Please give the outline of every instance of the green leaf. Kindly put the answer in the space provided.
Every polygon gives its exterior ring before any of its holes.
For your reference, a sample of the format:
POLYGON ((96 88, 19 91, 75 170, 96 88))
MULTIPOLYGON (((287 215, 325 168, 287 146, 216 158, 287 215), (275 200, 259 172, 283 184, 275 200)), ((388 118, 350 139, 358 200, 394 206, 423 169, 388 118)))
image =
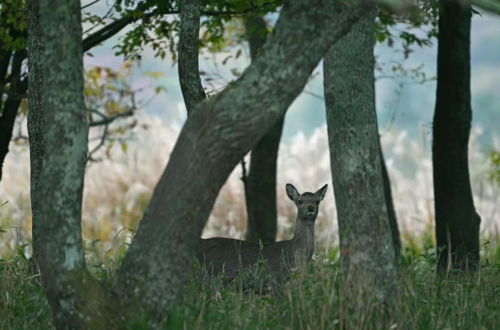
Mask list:
POLYGON ((155 87, 155 93, 157 94, 161 94, 159 93, 165 92, 165 93, 167 92, 167 88, 166 87, 162 85, 159 85, 155 87))

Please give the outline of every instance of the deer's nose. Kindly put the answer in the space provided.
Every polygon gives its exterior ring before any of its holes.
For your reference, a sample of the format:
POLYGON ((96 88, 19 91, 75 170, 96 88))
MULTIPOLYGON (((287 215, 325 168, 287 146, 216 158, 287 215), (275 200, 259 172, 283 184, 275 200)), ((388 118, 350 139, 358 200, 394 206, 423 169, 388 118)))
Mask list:
POLYGON ((309 212, 313 212, 314 211, 314 207, 312 206, 308 206, 308 208, 307 208, 309 212))

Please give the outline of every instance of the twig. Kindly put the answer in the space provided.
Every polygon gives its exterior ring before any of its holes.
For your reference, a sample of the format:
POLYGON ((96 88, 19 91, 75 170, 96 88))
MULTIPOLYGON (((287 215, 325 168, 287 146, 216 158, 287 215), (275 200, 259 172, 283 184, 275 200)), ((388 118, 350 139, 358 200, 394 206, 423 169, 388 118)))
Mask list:
POLYGON ((81 10, 85 9, 95 4, 100 1, 102 0, 96 0, 88 4, 81 7, 81 10))

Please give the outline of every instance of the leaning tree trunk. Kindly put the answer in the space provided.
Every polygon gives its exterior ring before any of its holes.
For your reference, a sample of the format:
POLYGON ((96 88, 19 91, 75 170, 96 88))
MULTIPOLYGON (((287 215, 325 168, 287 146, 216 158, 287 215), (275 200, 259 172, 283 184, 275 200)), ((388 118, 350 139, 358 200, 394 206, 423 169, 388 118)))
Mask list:
POLYGON ((298 0, 284 4, 273 35, 266 44, 262 53, 236 82, 219 94, 199 104, 192 112, 182 129, 167 166, 154 192, 150 203, 134 240, 118 273, 117 289, 123 301, 140 302, 144 308, 150 310, 153 318, 163 318, 165 312, 171 308, 182 291, 199 237, 221 187, 235 166, 266 132, 282 118, 286 109, 303 88, 311 72, 334 41, 349 31, 352 24, 357 21, 368 5, 354 5, 340 1, 298 0))
MULTIPOLYGON (((248 176, 244 178, 246 202, 248 216, 249 240, 255 240, 261 239, 264 243, 274 242, 276 234, 276 162, 283 121, 281 119, 273 128, 257 145, 252 151, 250 170, 248 176)), ((179 79, 188 115, 190 115, 192 111, 206 96, 202 86, 199 73, 198 52, 200 20, 200 5, 198 0, 184 0, 182 4, 178 56, 179 79)), ((247 33, 252 59, 256 58, 267 38, 267 31, 265 21, 259 16, 246 22, 247 33)))
POLYGON ((92 279, 86 270, 83 254, 81 231, 81 208, 84 172, 86 163, 88 126, 83 99, 83 68, 81 40, 80 2, 76 0, 31 0, 28 5, 29 15, 29 36, 30 101, 29 129, 33 184, 32 189, 33 202, 32 207, 34 230, 34 240, 37 244, 37 262, 41 272, 42 283, 52 309, 54 321, 58 329, 78 329, 106 327, 108 319, 104 315, 111 305, 99 284, 92 279))
POLYGON ((384 305, 394 299, 397 292, 397 268, 384 190, 375 104, 374 73, 374 26, 376 10, 371 9, 349 33, 334 45, 324 59, 324 82, 332 175, 337 207, 341 254, 341 261, 350 301, 360 302, 364 304, 375 303, 384 305))
MULTIPOLYGON (((264 244, 274 242, 276 238, 277 228, 276 178, 277 174, 277 160, 283 125, 284 117, 282 117, 260 140, 251 152, 250 161, 250 167, 248 176, 244 177, 246 203, 248 219, 247 239, 255 241, 261 240, 264 244)), ((245 22, 246 33, 250 48, 250 52, 252 61, 256 59, 263 47, 267 38, 267 27, 265 21, 262 17, 254 17, 245 22)))
POLYGON ((456 0, 444 0, 440 2, 438 43, 436 103, 433 130, 433 170, 435 203, 436 233, 438 260, 438 271, 443 272, 452 269, 477 270, 479 263, 479 240, 480 218, 475 209, 471 189, 468 166, 468 144, 472 115, 470 85, 470 37, 471 11, 470 3, 456 0))

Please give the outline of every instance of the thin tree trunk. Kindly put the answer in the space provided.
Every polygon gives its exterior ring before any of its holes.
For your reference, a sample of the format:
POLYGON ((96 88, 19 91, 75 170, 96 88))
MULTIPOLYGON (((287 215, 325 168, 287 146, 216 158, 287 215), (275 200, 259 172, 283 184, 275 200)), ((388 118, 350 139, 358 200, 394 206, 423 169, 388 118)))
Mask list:
POLYGON ((189 117, 181 132, 166 169, 161 177, 135 238, 118 273, 118 288, 122 301, 141 301, 143 308, 151 311, 154 318, 161 318, 174 304, 182 290, 202 230, 221 187, 234 167, 267 131, 281 119, 285 111, 304 86, 312 71, 332 43, 346 33, 366 9, 365 5, 352 5, 337 1, 303 0, 285 3, 272 36, 262 53, 236 82, 219 94, 199 104, 189 117))
POLYGON ((54 322, 58 329, 74 329, 101 328, 109 325, 109 318, 103 315, 112 307, 109 299, 99 284, 90 277, 86 270, 83 254, 81 231, 81 208, 84 172, 86 163, 88 126, 83 99, 83 67, 81 41, 80 1, 75 0, 46 0, 42 1, 30 0, 28 8, 29 12, 29 23, 30 102, 29 130, 31 145, 31 157, 44 157, 32 160, 35 181, 32 208, 35 240, 37 244, 37 260, 41 273, 42 283, 52 309, 54 322), (34 140, 42 135, 43 147, 37 147, 34 140))
MULTIPOLYGON (((399 229, 392 194, 391 183, 390 179, 381 147, 380 149, 380 154, 382 175, 383 181, 385 201, 389 219, 389 223, 391 231, 392 242, 394 249, 396 261, 399 262, 401 255, 401 243, 399 229)), ((379 140, 379 146, 380 144, 380 138, 379 140)))
POLYGON ((199 0, 184 0, 182 4, 179 41, 178 52, 178 70, 181 89, 188 114, 189 115, 196 105, 205 100, 206 96, 202 85, 199 70, 199 63, 198 59, 199 49, 200 10, 200 5, 199 0))
MULTIPOLYGON (((9 146, 12 134, 18 109, 27 87, 27 82, 21 80, 21 73, 22 63, 26 55, 25 49, 13 51, 7 44, 0 42, 0 181, 2 180, 3 174, 3 166, 5 158, 9 150, 9 146), (4 103, 4 91, 6 95, 4 103), (9 66, 11 69, 9 73, 9 66)), ((0 10, 0 29, 8 32, 11 36, 16 37, 20 36, 21 32, 16 29, 8 18, 14 14, 9 11, 9 5, 4 5, 0 10)))
POLYGON ((22 62, 25 57, 25 50, 21 51, 16 51, 13 57, 11 75, 10 73, 11 81, 8 91, 8 96, 3 104, 0 102, 0 106, 3 106, 0 118, 0 182, 3 176, 3 166, 5 158, 9 150, 9 146, 18 110, 27 88, 27 79, 21 80, 21 70, 22 62))
MULTIPOLYGON (((248 220, 247 239, 254 241, 260 240, 265 244, 270 243, 275 241, 277 232, 277 215, 276 192, 277 160, 283 125, 284 117, 282 117, 258 143, 251 152, 249 175, 245 178, 245 192, 248 220)), ((267 27, 263 17, 253 17, 245 22, 246 33, 249 44, 252 61, 256 59, 258 55, 261 51, 267 39, 267 27)))
POLYGON ((452 269, 471 271, 477 270, 479 265, 479 240, 480 218, 475 209, 471 190, 468 165, 468 143, 472 116, 470 86, 470 35, 471 13, 470 3, 453 0, 442 0, 440 4, 439 29, 438 36, 437 81, 436 103, 433 130, 433 167, 438 265, 438 271, 442 272, 452 269))
POLYGON ((350 33, 336 43, 324 58, 324 82, 332 175, 337 207, 342 265, 347 293, 352 299, 368 305, 372 302, 386 304, 395 298, 397 291, 397 270, 393 243, 385 197, 382 164, 375 107, 374 70, 374 57, 373 53, 376 9, 370 9, 352 29, 350 33))

